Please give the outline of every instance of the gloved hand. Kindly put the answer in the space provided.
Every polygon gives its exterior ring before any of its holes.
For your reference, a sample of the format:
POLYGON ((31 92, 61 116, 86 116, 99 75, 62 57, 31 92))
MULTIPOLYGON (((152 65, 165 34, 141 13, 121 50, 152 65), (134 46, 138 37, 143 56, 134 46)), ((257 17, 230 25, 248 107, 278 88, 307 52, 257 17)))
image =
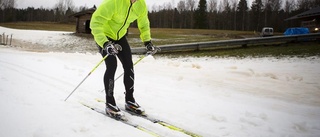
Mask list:
POLYGON ((119 51, 122 51, 122 49, 121 45, 117 44, 113 43, 115 42, 109 41, 105 43, 104 42, 103 48, 104 46, 103 50, 106 51, 107 54, 110 55, 115 55, 119 53, 119 51))
POLYGON ((156 52, 161 50, 161 49, 153 45, 151 41, 146 41, 148 42, 144 42, 145 48, 146 46, 147 53, 151 54, 155 54, 156 52))

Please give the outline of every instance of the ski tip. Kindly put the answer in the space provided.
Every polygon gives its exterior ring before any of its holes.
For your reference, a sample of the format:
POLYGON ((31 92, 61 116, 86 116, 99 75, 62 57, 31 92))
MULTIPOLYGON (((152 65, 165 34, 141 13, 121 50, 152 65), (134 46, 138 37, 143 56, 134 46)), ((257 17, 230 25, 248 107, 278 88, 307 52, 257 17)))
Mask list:
POLYGON ((106 115, 116 120, 120 121, 124 121, 124 122, 128 121, 128 120, 125 115, 121 115, 117 116, 111 115, 107 113, 104 115, 106 115))
POLYGON ((123 121, 127 122, 129 120, 125 117, 121 117, 120 120, 123 121))
POLYGON ((140 114, 140 116, 147 117, 149 116, 144 112, 140 114))
POLYGON ((114 117, 113 118, 119 121, 122 121, 127 122, 129 120, 125 117, 127 116, 122 115, 124 116, 114 117))

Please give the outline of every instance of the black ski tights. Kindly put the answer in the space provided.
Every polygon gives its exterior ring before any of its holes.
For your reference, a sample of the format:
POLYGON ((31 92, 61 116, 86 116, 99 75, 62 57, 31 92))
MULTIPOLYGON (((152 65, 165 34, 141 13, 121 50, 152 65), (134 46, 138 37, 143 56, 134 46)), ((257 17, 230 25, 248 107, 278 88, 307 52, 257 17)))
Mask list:
MULTIPOLYGON (((132 58, 131 50, 126 38, 125 36, 118 41, 113 41, 116 43, 122 46, 122 51, 119 51, 119 53, 115 56, 111 55, 108 56, 105 61, 106 66, 106 70, 104 76, 104 83, 106 94, 106 99, 107 103, 109 103, 113 105, 116 105, 116 103, 113 95, 114 91, 114 80, 115 74, 117 67, 117 61, 116 57, 117 56, 122 64, 124 71, 124 81, 126 97, 126 101, 130 101, 135 102, 133 97, 134 87, 134 72, 132 58)), ((102 52, 102 47, 98 46, 101 53, 103 57, 107 55, 107 53, 103 51, 102 52)))

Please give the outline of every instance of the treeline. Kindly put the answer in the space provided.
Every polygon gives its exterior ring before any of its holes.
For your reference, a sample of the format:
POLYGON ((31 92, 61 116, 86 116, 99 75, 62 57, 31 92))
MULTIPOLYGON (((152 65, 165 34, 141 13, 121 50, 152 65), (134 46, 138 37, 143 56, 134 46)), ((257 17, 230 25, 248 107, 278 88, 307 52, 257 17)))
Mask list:
POLYGON ((299 27, 301 22, 297 20, 284 21, 286 19, 316 7, 320 7, 320 0, 253 0, 249 7, 247 0, 198 0, 200 1, 192 0, 180 0, 175 8, 173 7, 174 3, 167 3, 161 6, 152 6, 149 16, 152 27, 161 28, 190 28, 209 29, 230 30, 253 31, 260 31, 263 27, 268 26, 273 27, 276 31, 281 32, 290 27, 299 27))
POLYGON ((83 11, 89 9, 89 8, 85 6, 81 7, 78 8, 74 6, 73 0, 58 0, 56 4, 55 4, 53 8, 49 9, 41 7, 39 8, 30 7, 23 9, 19 9, 15 8, 17 0, 0 0, 0 22, 5 22, 32 21, 40 21, 57 22, 66 23, 75 21, 75 19, 69 16, 77 12, 83 11))
MULTIPOLYGON (((250 5, 247 0, 180 0, 176 5, 173 1, 162 5, 157 5, 149 6, 149 18, 151 23, 151 27, 156 28, 180 28, 203 29, 235 30, 248 31, 260 31, 262 27, 269 26, 273 27, 275 31, 282 32, 287 28, 300 26, 300 21, 296 20, 284 21, 286 19, 298 14, 316 7, 320 6, 320 0, 253 0, 250 5)), ((32 21, 70 22, 74 22, 74 18, 69 16, 75 13, 86 10, 89 7, 82 7, 76 8, 74 5, 72 0, 58 0, 57 4, 51 9, 29 7, 25 9, 16 9, 15 6, 16 5, 15 0, 0 0, 0 22, 32 21)))

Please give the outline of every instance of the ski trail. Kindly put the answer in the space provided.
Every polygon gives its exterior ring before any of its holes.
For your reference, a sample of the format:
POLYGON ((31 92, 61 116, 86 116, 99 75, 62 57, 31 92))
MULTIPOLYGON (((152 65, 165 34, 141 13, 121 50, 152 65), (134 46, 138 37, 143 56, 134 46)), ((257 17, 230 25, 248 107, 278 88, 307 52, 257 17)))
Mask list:
MULTIPOLYGON (((65 91, 69 92, 73 85, 65 79, 60 79, 59 75, 55 75, 55 73, 51 73, 47 70, 38 70, 41 66, 34 65, 39 58, 42 58, 42 55, 36 58, 36 60, 23 60, 19 53, 16 58, 10 58, 11 60, 2 54, 0 57, 0 98, 1 96, 0 105, 1 109, 0 118, 1 123, 0 126, 1 131, 0 136, 31 137, 66 136, 72 136, 85 137, 90 136, 94 137, 101 136, 113 136, 121 134, 125 131, 136 136, 148 137, 149 135, 133 128, 127 127, 102 116, 100 117, 93 112, 84 108, 79 104, 72 101, 64 102, 63 100, 67 95, 65 91), (109 132, 105 129, 113 129, 111 128, 122 129, 109 132)), ((52 61, 52 58, 48 58, 43 61, 52 61)), ((75 95, 76 99, 84 94, 75 95)), ((61 66, 61 64, 57 64, 57 68, 61 66)), ((9 53, 9 56, 16 56, 9 53)))
MULTIPOLYGON (((318 57, 314 59, 276 59, 269 58, 263 59, 197 58, 180 58, 176 59, 159 57, 155 62, 153 58, 146 58, 137 65, 135 71, 136 76, 135 97, 140 105, 145 108, 147 113, 164 121, 206 137, 219 136, 235 137, 240 136, 290 136, 294 137, 309 136, 317 136, 320 132, 319 118, 320 114, 319 103, 319 73, 320 61, 318 57)), ((43 53, 19 51, 4 47, 0 47, 0 122, 0 137, 38 137, 61 136, 93 137, 110 136, 131 136, 148 137, 149 135, 98 114, 82 106, 79 101, 90 103, 95 107, 103 109, 106 105, 102 103, 96 103, 95 98, 105 98, 105 93, 99 92, 103 85, 102 81, 104 72, 103 65, 96 70, 72 96, 68 102, 62 101, 102 57, 98 55, 73 53, 43 53)), ((176 133, 172 133, 165 128, 136 117, 130 117, 132 121, 136 121, 159 132, 162 136, 185 136, 176 133)), ((115 88, 115 95, 118 105, 123 105, 125 99, 123 82, 119 81, 115 88)), ((117 72, 123 73, 119 64, 117 72)))
MULTIPOLYGON (((26 77, 30 80, 27 81, 33 81, 35 84, 35 80, 37 84, 38 85, 42 87, 47 87, 46 90, 50 89, 51 90, 58 94, 62 97, 67 95, 71 90, 74 86, 74 83, 70 83, 70 82, 65 80, 62 78, 51 76, 47 74, 39 72, 38 72, 32 68, 27 67, 20 65, 11 63, 1 60, 0 61, 0 65, 3 69, 7 69, 9 71, 14 71, 17 75, 26 77)), ((76 97, 80 95, 74 95, 76 97)), ((58 100, 63 100, 63 98, 62 98, 58 100)))
POLYGON ((11 63, 1 60, 0 59, 0 64, 4 64, 2 65, 0 65, 2 68, 5 68, 9 70, 14 71, 20 74, 42 83, 48 85, 49 85, 55 88, 61 90, 59 91, 64 91, 65 89, 65 87, 72 87, 70 86, 74 84, 67 82, 69 81, 64 81, 63 79, 59 79, 48 75, 37 72, 29 68, 19 65, 11 63))
MULTIPOLYGON (((47 70, 37 70, 41 67, 37 66, 28 65, 37 61, 39 59, 33 60, 22 60, 22 62, 18 56, 17 61, 13 60, 9 62, 7 58, 0 58, 0 70, 9 74, 5 75, 0 75, 2 79, 7 79, 12 82, 13 80, 16 86, 20 82, 24 83, 27 82, 29 86, 25 87, 19 87, 13 88, 7 87, 0 90, 6 90, 7 89, 14 90, 14 92, 24 93, 19 96, 15 96, 9 92, 2 94, 11 98, 16 98, 13 100, 2 100, 6 102, 11 102, 7 107, 3 108, 3 111, 9 111, 9 108, 24 108, 29 105, 34 106, 38 102, 50 106, 56 104, 64 104, 61 97, 66 96, 69 91, 65 89, 72 89, 76 82, 72 83, 58 76, 51 73, 47 70), (38 98, 33 101, 32 97, 26 97, 28 94, 32 96, 38 98), (46 96, 46 98, 41 98, 36 94, 41 94, 46 96), (31 90, 33 91, 25 94, 24 89, 31 90), (55 97, 53 99, 51 94, 55 94, 55 97), (48 102, 46 100, 52 100, 48 102), (52 101, 56 103, 52 103, 52 101)), ((131 120, 143 125, 149 127, 154 130, 162 136, 183 137, 187 137, 187 135, 173 131, 167 129, 159 125, 152 123, 148 121, 131 116, 131 120)), ((75 94, 73 98, 77 100, 89 100, 90 96, 95 96, 88 93, 83 93, 79 94, 75 94), (84 97, 88 94, 89 96, 84 97)), ((49 134, 46 131, 40 127, 34 127, 35 129, 38 128, 34 133, 28 133, 31 134, 35 134, 32 136, 45 136, 49 134)), ((24 124, 31 123, 31 120, 35 118, 31 113, 25 113, 26 117, 30 117, 30 121, 29 121, 24 124)), ((12 116, 19 114, 17 109, 8 113, 12 116)), ((19 119, 16 120, 10 123, 18 123, 19 119)), ((14 124, 10 124, 9 127, 14 128, 14 124)), ((48 117, 46 116, 40 114, 40 117, 48 117)), ((27 111, 27 109, 23 109, 22 112, 27 111)), ((104 107, 103 105, 95 105, 97 106, 104 107)), ((46 62, 46 58, 41 61, 46 62)), ((108 119, 106 123, 111 123, 108 119)), ((17 129, 22 130, 18 126, 17 129)), ((70 68, 64 68, 69 70, 70 68)), ((32 108, 28 110, 33 110, 32 108)), ((67 130, 63 132, 68 132, 67 130)))

